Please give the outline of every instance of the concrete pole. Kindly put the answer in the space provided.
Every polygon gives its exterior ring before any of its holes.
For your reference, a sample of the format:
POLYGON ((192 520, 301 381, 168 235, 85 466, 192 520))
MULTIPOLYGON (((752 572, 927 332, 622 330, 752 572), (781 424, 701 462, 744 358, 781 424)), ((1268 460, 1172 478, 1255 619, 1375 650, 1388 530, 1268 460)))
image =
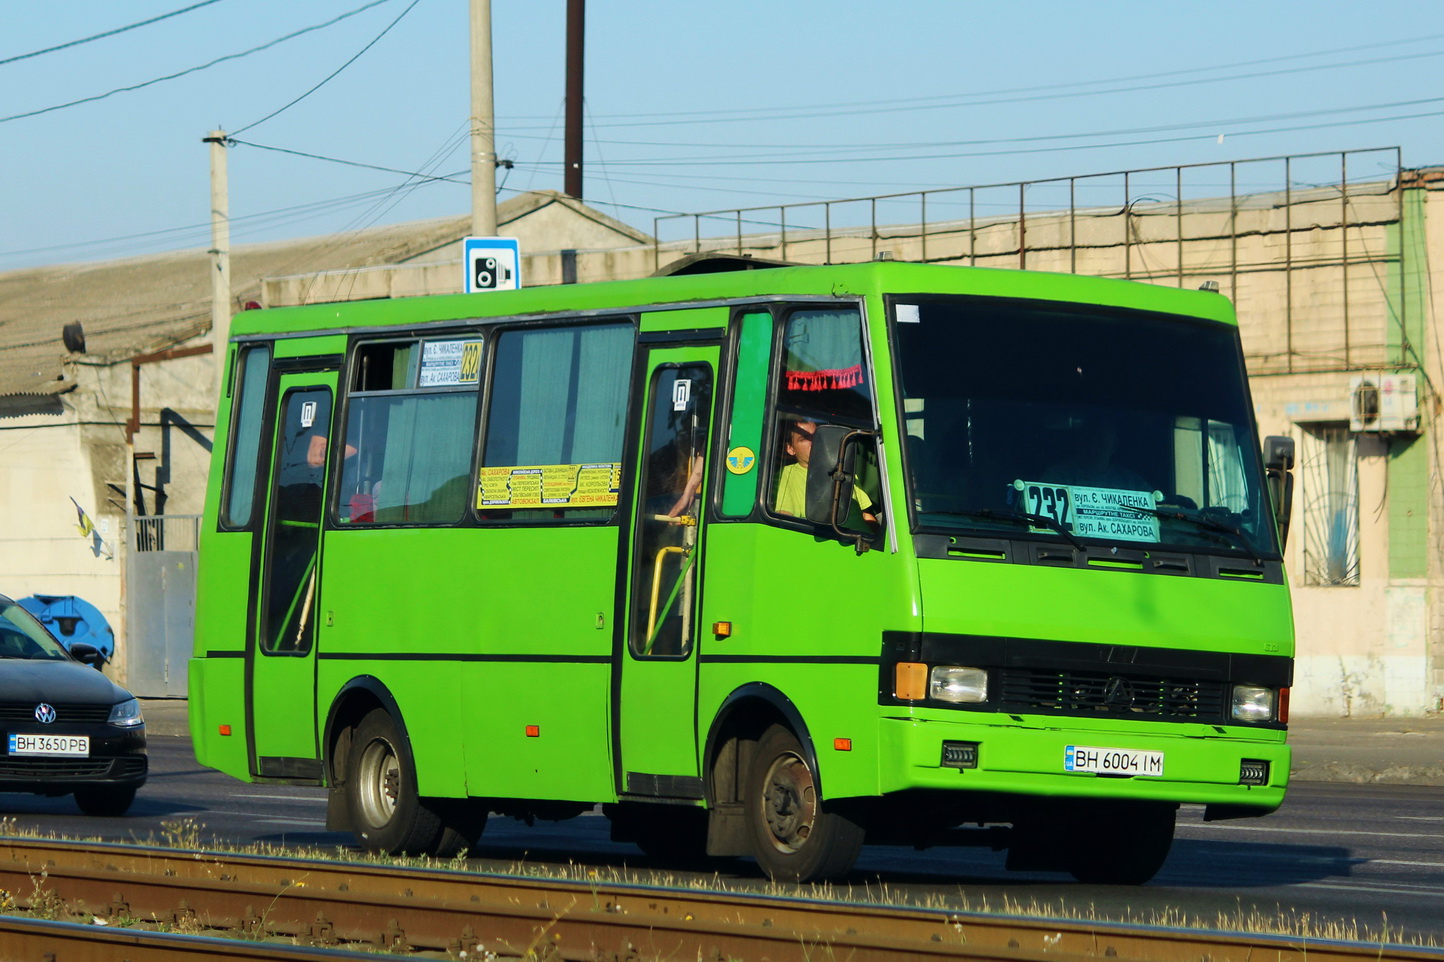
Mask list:
POLYGON ((470 0, 471 53, 472 57, 471 82, 472 216, 472 236, 495 236, 497 231, 496 202, 496 157, 494 139, 494 110, 490 0, 470 0))
POLYGON ((232 301, 229 254, 230 240, 228 205, 227 139, 224 130, 214 130, 202 140, 210 145, 211 200, 212 245, 212 320, 211 339, 217 391, 222 383, 227 353, 226 349, 232 308, 232 301))

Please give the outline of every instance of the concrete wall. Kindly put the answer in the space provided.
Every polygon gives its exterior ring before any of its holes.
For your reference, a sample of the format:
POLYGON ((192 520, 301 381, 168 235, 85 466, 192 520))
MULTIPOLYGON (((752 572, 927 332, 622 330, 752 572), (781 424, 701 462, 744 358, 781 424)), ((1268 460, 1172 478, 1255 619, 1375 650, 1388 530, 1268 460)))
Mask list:
MULTIPOLYGON (((124 569, 127 551, 126 483, 130 465, 125 424, 131 413, 131 365, 82 361, 67 371, 78 382, 75 390, 59 396, 62 412, 0 420, 0 584, 0 591, 16 599, 37 593, 78 596, 95 605, 116 632, 116 657, 106 674, 126 685, 130 646, 144 641, 126 637, 124 569), (86 511, 97 529, 88 539, 80 534, 72 498, 86 511)), ((168 495, 166 514, 199 514, 202 508, 215 410, 214 365, 209 355, 143 365, 141 369, 141 426, 134 436, 141 483, 154 486, 158 479, 168 495)), ((148 512, 156 511, 155 491, 144 492, 148 512)))

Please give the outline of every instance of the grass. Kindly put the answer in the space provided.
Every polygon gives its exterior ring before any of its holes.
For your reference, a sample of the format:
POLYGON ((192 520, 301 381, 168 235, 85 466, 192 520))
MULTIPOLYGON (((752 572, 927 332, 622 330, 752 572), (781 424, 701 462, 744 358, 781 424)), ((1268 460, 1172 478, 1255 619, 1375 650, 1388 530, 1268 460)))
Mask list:
MULTIPOLYGON (((509 875, 529 879, 578 882, 590 888, 594 910, 607 908, 599 890, 610 885, 654 887, 697 892, 768 896, 958 913, 954 924, 963 935, 965 915, 999 916, 1044 922, 1115 923, 1325 941, 1439 947, 1438 941, 1390 924, 1385 914, 1377 925, 1348 920, 1320 918, 1309 912, 1280 907, 1272 913, 1238 903, 1235 909, 1208 914, 1172 907, 1108 912, 1091 905, 1083 908, 1054 899, 972 896, 960 886, 954 895, 934 893, 919 895, 894 888, 887 882, 800 885, 696 875, 610 865, 598 866, 573 862, 563 865, 517 861, 499 868, 482 869, 469 862, 465 852, 451 859, 392 856, 340 847, 288 846, 266 843, 235 845, 204 840, 205 824, 185 818, 162 822, 160 835, 133 841, 193 853, 196 859, 218 858, 229 854, 309 859, 365 865, 509 875)), ((27 913, 18 912, 13 894, 0 890, 0 914, 29 914, 47 918, 64 918, 68 910, 45 888, 43 871, 28 902, 36 908, 27 913)), ((58 841, 106 842, 99 838, 73 838, 21 827, 9 817, 0 818, 0 835, 58 841)), ((206 928, 193 918, 167 923, 156 920, 128 920, 135 924, 170 925, 169 931, 200 931, 206 928)), ((522 958, 546 954, 546 945, 529 946, 518 953, 522 958)), ((267 938, 264 914, 248 937, 267 938)), ((126 920, 114 919, 109 924, 126 924, 126 920)))

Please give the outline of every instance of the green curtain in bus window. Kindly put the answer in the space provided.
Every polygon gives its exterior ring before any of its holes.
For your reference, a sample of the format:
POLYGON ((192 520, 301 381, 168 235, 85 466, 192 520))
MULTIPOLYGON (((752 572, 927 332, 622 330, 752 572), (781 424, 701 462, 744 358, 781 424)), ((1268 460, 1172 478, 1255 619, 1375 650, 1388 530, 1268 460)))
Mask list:
POLYGON ((792 406, 867 420, 871 419, 871 391, 862 349, 859 312, 852 309, 809 310, 796 310, 788 316, 783 338, 783 368, 779 399, 792 406))
POLYGON ((516 371, 499 371, 494 383, 494 396, 485 463, 489 465, 526 465, 614 463, 620 460, 633 337, 629 324, 598 327, 516 332, 503 335, 498 353, 498 367, 516 365, 516 371))
POLYGON ((270 349, 262 346, 242 349, 238 362, 234 415, 229 430, 233 440, 226 487, 224 524, 228 527, 239 528, 247 526, 252 516, 262 429, 261 421, 270 364, 270 349))
POLYGON ((370 491, 375 505, 375 521, 379 523, 454 523, 462 517, 470 486, 471 440, 474 436, 475 394, 457 392, 386 399, 390 406, 384 437, 384 459, 379 480, 370 491))

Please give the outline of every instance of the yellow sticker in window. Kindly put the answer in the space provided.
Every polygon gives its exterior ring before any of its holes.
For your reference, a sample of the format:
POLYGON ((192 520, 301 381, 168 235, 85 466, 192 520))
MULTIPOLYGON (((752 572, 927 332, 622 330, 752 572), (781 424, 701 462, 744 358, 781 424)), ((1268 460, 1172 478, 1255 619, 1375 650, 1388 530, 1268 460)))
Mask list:
POLYGON ((476 506, 480 509, 568 508, 612 506, 617 504, 620 484, 621 466, 618 462, 583 464, 481 467, 476 506))

